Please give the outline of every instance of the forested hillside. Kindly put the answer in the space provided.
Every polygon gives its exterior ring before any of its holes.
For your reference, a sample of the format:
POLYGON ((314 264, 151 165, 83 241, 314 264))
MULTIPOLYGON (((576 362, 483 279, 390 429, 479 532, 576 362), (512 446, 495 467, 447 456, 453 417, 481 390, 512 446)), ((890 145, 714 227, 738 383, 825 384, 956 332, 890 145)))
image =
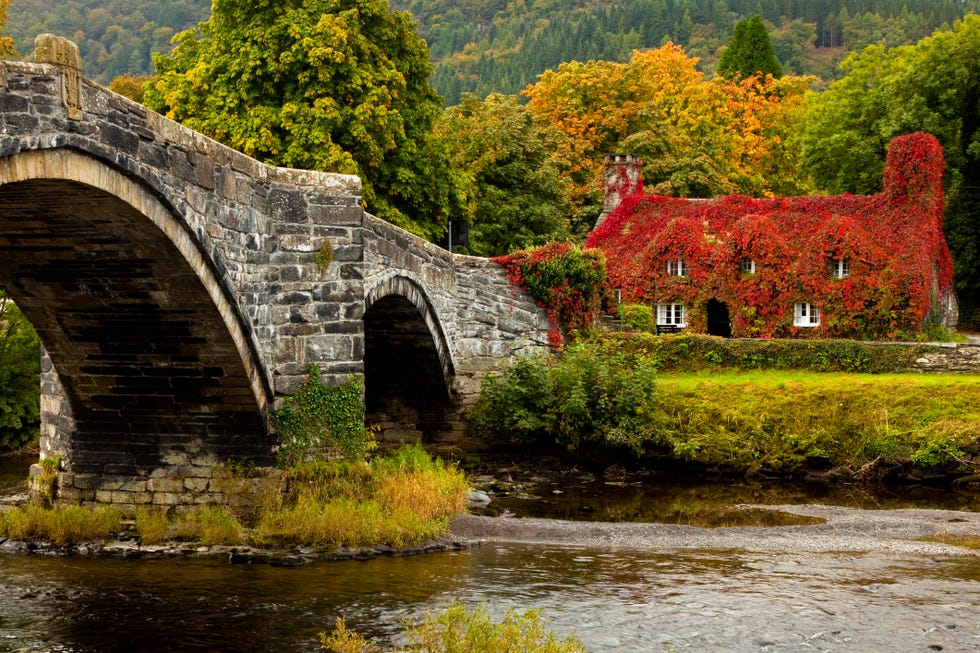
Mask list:
MULTIPOLYGON (((701 60, 701 70, 711 73, 736 20, 758 13, 765 19, 776 54, 787 74, 814 74, 826 82, 839 75, 836 65, 847 53, 871 44, 893 46, 913 43, 970 12, 980 12, 979 0, 706 0, 390 0, 392 8, 410 11, 419 26, 419 33, 428 43, 435 70, 432 83, 450 105, 457 104, 463 91, 483 97, 492 92, 515 93, 564 61, 597 59, 626 62, 634 49, 655 48, 670 40, 701 60)), ((169 0, 160 3, 143 0, 11 0, 7 30, 21 56, 32 52, 34 36, 45 31, 69 37, 79 44, 87 75, 105 84, 119 74, 152 73, 151 52, 169 52, 171 36, 208 18, 211 0, 169 0)))
POLYGON ((83 58, 85 74, 101 83, 107 83, 114 77, 125 73, 143 74, 152 72, 151 52, 169 52, 171 36, 205 19, 210 12, 211 0, 167 0, 160 2, 145 0, 12 0, 7 12, 7 32, 14 40, 15 47, 21 56, 29 55, 33 50, 34 38, 40 33, 52 33, 70 38, 78 44, 83 58))
POLYGON ((433 84, 451 106, 464 91, 482 97, 491 92, 516 93, 543 72, 567 61, 609 60, 626 61, 634 49, 655 48, 669 40, 684 47, 686 52, 701 59, 701 69, 712 73, 721 47, 727 43, 736 20, 759 13, 767 23, 776 54, 788 74, 814 74, 826 81, 837 75, 836 65, 848 51, 859 50, 870 44, 893 46, 913 43, 968 13, 980 11, 979 0, 671 0, 410 0, 391 0, 392 7, 409 10, 419 24, 420 35, 428 41, 435 69, 433 84))

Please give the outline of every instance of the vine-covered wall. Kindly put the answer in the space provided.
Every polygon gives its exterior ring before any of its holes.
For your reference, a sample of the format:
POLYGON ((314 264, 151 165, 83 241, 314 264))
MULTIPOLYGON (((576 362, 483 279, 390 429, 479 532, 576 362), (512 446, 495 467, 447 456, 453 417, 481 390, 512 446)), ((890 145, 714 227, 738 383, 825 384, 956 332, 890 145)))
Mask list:
POLYGON ((917 333, 927 326, 956 326, 956 303, 952 284, 953 264, 942 232, 944 163, 941 146, 933 135, 917 133, 893 139, 885 165, 883 192, 869 196, 842 195, 755 199, 737 195, 710 200, 690 200, 634 193, 624 197, 616 210, 589 235, 586 245, 605 251, 610 285, 620 290, 623 302, 682 305, 686 331, 708 332, 708 302, 726 307, 732 335, 744 337, 847 337, 867 339, 900 339, 917 333), (807 316, 815 307, 817 315, 805 326, 801 326, 800 304, 807 316))
POLYGON ((553 242, 540 247, 523 250, 492 259, 505 267, 507 275, 511 282, 527 291, 546 310, 552 327, 548 334, 550 343, 554 348, 562 345, 565 337, 591 325, 599 315, 603 286, 606 278, 605 261, 602 252, 594 249, 584 249, 568 243, 553 242))

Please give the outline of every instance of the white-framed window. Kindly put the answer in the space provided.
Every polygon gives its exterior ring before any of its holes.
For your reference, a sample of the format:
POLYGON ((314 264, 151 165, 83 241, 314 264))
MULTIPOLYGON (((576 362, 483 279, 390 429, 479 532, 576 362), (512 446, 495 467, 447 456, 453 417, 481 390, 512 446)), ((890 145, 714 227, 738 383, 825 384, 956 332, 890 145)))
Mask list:
POLYGON ((756 263, 754 259, 748 258, 743 258, 740 263, 740 269, 742 273, 747 274, 756 274, 756 263))
POLYGON ((831 277, 840 279, 849 276, 849 260, 845 258, 840 258, 836 259, 832 259, 830 267, 831 277))
POLYGON ((673 326, 681 328, 686 327, 686 310, 684 304, 677 304, 670 303, 666 304, 657 304, 657 326, 673 326))
POLYGON ((808 303, 799 302, 794 304, 794 314, 793 325, 799 327, 815 327, 820 325, 820 309, 816 305, 808 303))
POLYGON ((667 273, 671 276, 679 276, 683 277, 688 275, 688 264, 682 259, 673 259, 668 261, 667 266, 667 273))

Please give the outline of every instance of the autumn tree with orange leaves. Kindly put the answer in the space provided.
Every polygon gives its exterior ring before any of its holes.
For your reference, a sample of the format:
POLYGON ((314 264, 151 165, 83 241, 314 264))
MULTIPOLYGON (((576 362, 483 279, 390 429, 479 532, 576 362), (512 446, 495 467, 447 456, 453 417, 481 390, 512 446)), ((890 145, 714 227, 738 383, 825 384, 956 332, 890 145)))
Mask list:
POLYGON ((647 192, 684 197, 709 197, 740 192, 754 197, 807 192, 797 174, 796 153, 785 144, 796 125, 810 78, 754 76, 739 80, 707 79, 697 68, 698 59, 687 55, 680 46, 669 43, 655 50, 635 51, 629 62, 590 61, 566 63, 541 75, 538 82, 523 90, 532 110, 564 132, 570 140, 557 154, 571 174, 574 201, 582 214, 597 214, 601 199, 603 154, 615 151, 638 153, 643 161, 647 192))

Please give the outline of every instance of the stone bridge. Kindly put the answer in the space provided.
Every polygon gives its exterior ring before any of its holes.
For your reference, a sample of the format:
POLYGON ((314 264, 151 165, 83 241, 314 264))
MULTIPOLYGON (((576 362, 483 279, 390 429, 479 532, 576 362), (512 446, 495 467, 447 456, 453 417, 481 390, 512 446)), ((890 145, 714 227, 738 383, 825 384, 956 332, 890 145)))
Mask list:
POLYGON ((83 78, 75 44, 46 35, 37 39, 36 63, 0 62, 0 283, 37 329, 46 353, 42 361, 42 458, 60 457, 59 494, 66 501, 104 501, 122 504, 204 502, 217 498, 210 480, 216 463, 244 459, 261 465, 272 461, 275 441, 272 411, 302 385, 312 364, 328 383, 363 376, 369 424, 379 424, 388 438, 441 440, 460 436, 460 412, 478 388, 480 374, 515 354, 547 348, 547 318, 528 296, 510 285, 499 265, 483 259, 454 255, 364 212, 358 177, 271 167, 244 156, 83 78))

